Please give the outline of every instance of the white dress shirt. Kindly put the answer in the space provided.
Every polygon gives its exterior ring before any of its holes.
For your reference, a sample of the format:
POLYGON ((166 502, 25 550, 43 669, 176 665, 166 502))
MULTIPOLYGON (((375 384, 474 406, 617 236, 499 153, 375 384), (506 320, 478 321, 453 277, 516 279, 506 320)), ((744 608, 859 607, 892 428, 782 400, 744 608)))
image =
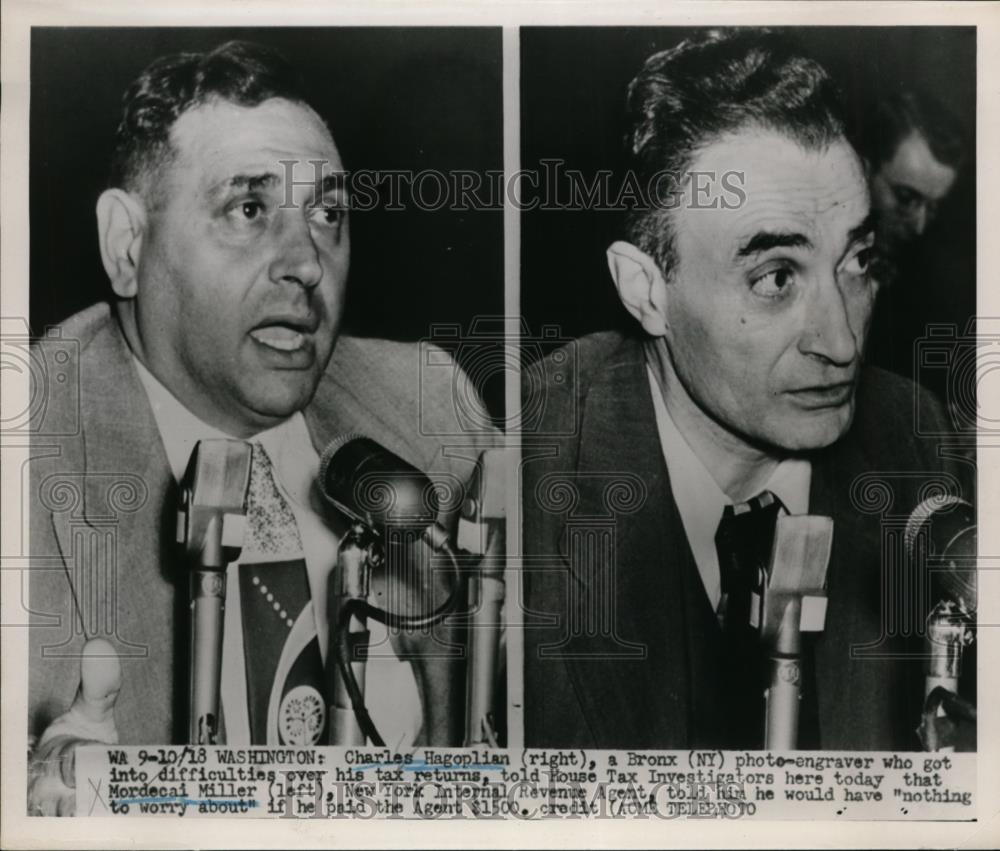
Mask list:
MULTIPOLYGON (((314 447, 303 416, 300 411, 279 425, 253 436, 252 441, 261 443, 270 458, 278 486, 294 514, 302 542, 320 649, 325 663, 327 651, 326 585, 329 574, 335 562, 339 539, 312 505, 310 496, 320 459, 314 447)), ((387 747, 407 747, 413 743, 423 722, 419 697, 411 665, 394 657, 384 624, 369 620, 372 651, 366 666, 365 704, 387 747)), ((221 689, 227 744, 242 747, 250 744, 237 566, 231 564, 227 577, 227 600, 224 623, 222 683, 221 689)), ((173 475, 180 482, 196 443, 201 439, 232 438, 197 418, 134 357, 140 378, 148 397, 173 475)))
MULTIPOLYGON (((709 600, 717 611, 721 598, 721 581, 715 537, 725 506, 732 503, 684 438, 669 414, 660 388, 652 369, 647 367, 661 447, 668 471, 672 494, 679 511, 686 535, 709 600)), ((763 490, 770 490, 780 499, 790 514, 807 514, 811 478, 811 463, 803 459, 787 459, 779 463, 763 490)))

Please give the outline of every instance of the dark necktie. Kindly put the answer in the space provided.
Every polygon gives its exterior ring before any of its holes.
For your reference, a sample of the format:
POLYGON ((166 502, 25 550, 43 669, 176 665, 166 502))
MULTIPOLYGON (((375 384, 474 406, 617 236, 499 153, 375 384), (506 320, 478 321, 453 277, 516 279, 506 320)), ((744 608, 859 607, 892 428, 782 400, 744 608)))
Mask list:
POLYGON ((752 607, 759 604, 766 566, 769 562, 777 517, 783 508, 781 501, 769 490, 746 502, 726 506, 715 537, 719 561, 722 596, 718 612, 722 633, 728 694, 731 698, 728 717, 727 741, 719 744, 731 748, 760 748, 763 744, 763 693, 762 658, 758 631, 751 622, 752 607))
POLYGON ((325 744, 327 707, 323 670, 300 533, 291 508, 277 487, 270 459, 260 443, 254 443, 247 507, 247 531, 239 569, 240 597, 251 738, 252 744, 285 745, 325 744))
POLYGON ((726 506, 716 532, 715 540, 719 562, 722 596, 718 611, 720 622, 725 630, 739 629, 751 625, 751 604, 755 595, 759 598, 765 570, 770 559, 777 517, 783 508, 781 501, 771 491, 765 491, 745 502, 726 506))

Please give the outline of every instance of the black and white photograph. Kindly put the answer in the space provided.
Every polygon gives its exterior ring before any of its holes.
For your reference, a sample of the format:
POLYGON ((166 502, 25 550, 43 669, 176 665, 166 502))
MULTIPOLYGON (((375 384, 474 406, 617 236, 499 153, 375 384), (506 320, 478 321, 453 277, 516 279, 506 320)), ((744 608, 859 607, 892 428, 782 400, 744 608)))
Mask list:
POLYGON ((1000 1, 692 0, 659 4, 581 0, 180 1, 158 4, 2 1, 0 140, 0 374, 2 751, 0 844, 5 848, 426 847, 995 847, 1000 842, 997 641, 997 381, 1000 176, 989 154, 1000 147, 1000 1))

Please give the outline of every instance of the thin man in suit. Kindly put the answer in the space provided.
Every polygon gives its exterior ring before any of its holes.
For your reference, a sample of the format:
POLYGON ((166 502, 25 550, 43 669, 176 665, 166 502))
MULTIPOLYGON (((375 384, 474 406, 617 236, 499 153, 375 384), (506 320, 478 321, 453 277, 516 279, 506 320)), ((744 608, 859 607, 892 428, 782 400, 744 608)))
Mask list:
MULTIPOLYGON (((635 325, 631 333, 606 332, 585 336, 530 372, 529 393, 546 378, 543 422, 531 440, 546 446, 527 458, 524 471, 525 633, 525 734, 529 746, 632 748, 761 748, 762 686, 748 609, 756 580, 733 568, 727 515, 775 518, 780 513, 828 515, 834 519, 825 631, 807 643, 799 744, 805 748, 918 748, 920 661, 911 655, 901 607, 918 605, 911 596, 893 600, 884 533, 917 505, 921 488, 930 483, 963 494, 960 474, 938 457, 936 435, 947 431, 938 405, 909 382, 863 366, 865 342, 878 285, 870 274, 874 230, 864 167, 850 140, 835 85, 822 67, 773 34, 741 30, 704 33, 649 58, 627 90, 627 146, 636 185, 648 188, 645 202, 626 216, 623 236, 606 251, 611 277, 635 325), (870 499, 872 486, 884 487, 885 504, 870 499)), ((756 558, 769 552, 768 537, 756 558)))

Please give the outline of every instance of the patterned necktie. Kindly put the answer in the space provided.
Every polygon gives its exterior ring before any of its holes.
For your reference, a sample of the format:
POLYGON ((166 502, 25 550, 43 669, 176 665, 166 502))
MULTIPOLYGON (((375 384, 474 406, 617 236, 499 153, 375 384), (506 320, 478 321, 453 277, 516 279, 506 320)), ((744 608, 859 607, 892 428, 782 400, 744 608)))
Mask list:
POLYGON ((722 631, 725 675, 727 682, 727 729, 722 747, 755 749, 763 746, 764 703, 763 663, 756 616, 773 542, 777 517, 783 508, 781 501, 769 490, 746 502, 726 506, 715 537, 720 569, 722 596, 718 612, 722 631))
POLYGON ((251 476, 247 504, 247 517, 248 531, 244 550, 261 556, 278 557, 294 556, 301 558, 303 553, 302 544, 297 524, 290 507, 278 488, 269 456, 260 443, 253 443, 251 476))
POLYGON ((322 664, 301 538, 293 512, 277 485, 270 459, 260 443, 254 443, 247 507, 247 530, 239 568, 240 598, 251 737, 252 744, 309 745, 326 742, 327 702, 322 664))

